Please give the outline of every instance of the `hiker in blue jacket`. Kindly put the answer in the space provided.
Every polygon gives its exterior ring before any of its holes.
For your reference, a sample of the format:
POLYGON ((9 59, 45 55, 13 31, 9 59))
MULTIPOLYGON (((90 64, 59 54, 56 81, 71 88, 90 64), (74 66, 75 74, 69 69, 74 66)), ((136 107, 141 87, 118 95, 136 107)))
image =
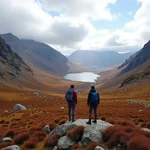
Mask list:
POLYGON ((74 88, 74 84, 73 86, 72 84, 67 92, 66 91, 65 98, 68 103, 68 113, 69 121, 73 120, 72 121, 73 123, 75 120, 74 116, 75 118, 75 112, 77 101, 77 93, 74 88))
POLYGON ((96 90, 94 86, 91 86, 91 89, 89 93, 88 92, 87 104, 89 107, 89 121, 85 123, 92 125, 91 124, 92 112, 93 108, 94 110, 94 120, 92 121, 93 123, 97 123, 97 108, 99 104, 100 100, 100 98, 99 94, 96 90))

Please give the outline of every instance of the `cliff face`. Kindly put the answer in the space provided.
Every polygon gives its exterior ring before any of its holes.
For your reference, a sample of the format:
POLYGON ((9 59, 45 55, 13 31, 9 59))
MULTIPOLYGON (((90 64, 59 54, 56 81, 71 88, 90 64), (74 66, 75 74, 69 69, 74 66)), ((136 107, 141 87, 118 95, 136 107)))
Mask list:
POLYGON ((135 54, 133 55, 128 59, 120 66, 119 65, 118 69, 124 68, 122 67, 126 67, 122 70, 122 73, 125 73, 133 70, 146 62, 150 60, 150 40, 149 42, 145 44, 143 48, 135 54))
POLYGON ((22 71, 32 72, 31 68, 27 65, 25 63, 21 57, 16 53, 13 51, 9 45, 5 43, 5 40, 0 37, 0 76, 3 77, 6 75, 11 76, 9 77, 14 78, 18 76, 19 76, 22 71))

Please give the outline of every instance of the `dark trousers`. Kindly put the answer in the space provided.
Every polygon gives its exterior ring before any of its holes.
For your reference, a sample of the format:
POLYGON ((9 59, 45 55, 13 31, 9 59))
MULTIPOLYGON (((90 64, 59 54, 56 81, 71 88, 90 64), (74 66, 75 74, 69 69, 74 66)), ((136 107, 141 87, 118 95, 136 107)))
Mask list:
POLYGON ((72 121, 74 120, 75 113, 76 103, 74 102, 68 102, 68 113, 69 121, 73 120, 72 121))
POLYGON ((94 110, 94 119, 96 122, 97 118, 97 106, 99 105, 90 105, 89 108, 89 120, 91 123, 92 114, 92 110, 94 110))

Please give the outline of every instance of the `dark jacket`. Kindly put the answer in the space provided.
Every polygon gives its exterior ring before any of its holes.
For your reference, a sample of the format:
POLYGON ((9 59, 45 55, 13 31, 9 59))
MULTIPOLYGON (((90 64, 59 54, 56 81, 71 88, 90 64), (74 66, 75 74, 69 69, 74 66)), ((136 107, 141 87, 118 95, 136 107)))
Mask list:
MULTIPOLYGON (((74 97, 73 95, 73 99, 77 105, 77 94, 76 92, 73 88, 69 88, 73 91, 74 97)), ((65 95, 65 99, 66 98, 68 91, 67 91, 65 95)))
MULTIPOLYGON (((89 106, 91 102, 92 93, 95 92, 96 92, 96 89, 91 89, 89 93, 88 92, 87 105, 89 106)), ((100 97, 98 92, 97 92, 98 98, 98 105, 100 101, 100 97)))

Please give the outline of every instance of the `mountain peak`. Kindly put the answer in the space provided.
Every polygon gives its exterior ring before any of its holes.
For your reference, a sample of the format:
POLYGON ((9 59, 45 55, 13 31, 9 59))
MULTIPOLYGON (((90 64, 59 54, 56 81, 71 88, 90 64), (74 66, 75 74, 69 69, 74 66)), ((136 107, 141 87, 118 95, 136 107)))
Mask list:
POLYGON ((6 40, 7 41, 12 42, 20 40, 20 39, 11 33, 7 33, 5 34, 0 34, 0 36, 6 40))

